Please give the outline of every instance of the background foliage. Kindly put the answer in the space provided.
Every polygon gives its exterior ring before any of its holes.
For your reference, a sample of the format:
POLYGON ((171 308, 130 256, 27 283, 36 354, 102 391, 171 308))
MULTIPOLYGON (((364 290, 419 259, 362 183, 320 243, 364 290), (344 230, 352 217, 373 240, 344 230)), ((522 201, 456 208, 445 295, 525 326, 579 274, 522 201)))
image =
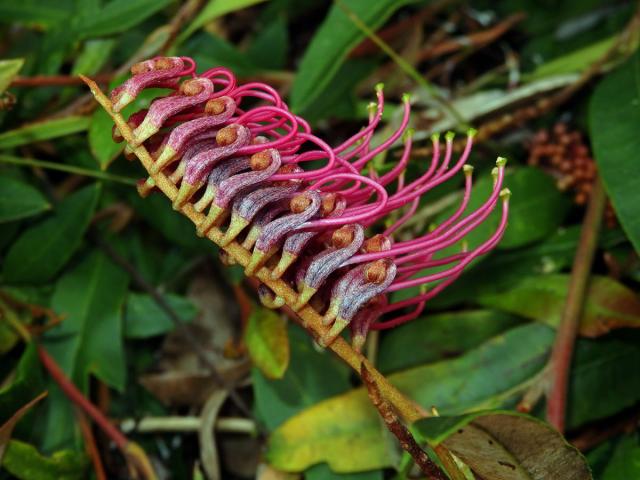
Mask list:
MULTIPOLYGON (((223 269, 213 245, 195 236, 192 226, 159 195, 140 200, 133 185, 143 172, 138 164, 127 162, 111 138, 111 122, 74 76, 84 73, 111 87, 122 80, 133 62, 162 53, 193 56, 202 66, 226 65, 244 79, 260 78, 287 94, 291 109, 307 118, 334 145, 365 122, 375 83, 385 81, 390 126, 398 121, 395 109, 404 90, 413 93, 417 144, 413 171, 426 158, 429 133, 471 124, 480 129, 480 144, 471 158, 478 174, 470 208, 482 202, 491 186, 490 170, 497 155, 510 157, 507 183, 514 193, 509 227, 498 249, 481 260, 431 304, 422 318, 377 337, 368 345, 368 354, 393 382, 427 409, 433 406, 465 425, 475 421, 467 412, 493 408, 513 408, 541 379, 565 303, 585 205, 561 186, 561 171, 527 161, 540 138, 539 130, 553 131, 559 121, 582 136, 581 144, 592 154, 613 207, 600 237, 570 376, 567 438, 586 454, 595 478, 610 480, 640 478, 640 449, 637 432, 640 379, 632 367, 639 365, 640 283, 640 196, 638 165, 640 110, 640 62, 637 26, 628 28, 636 7, 635 2, 592 0, 545 1, 341 0, 334 3, 318 0, 221 0, 178 2, 170 0, 23 1, 0 4, 0 427, 40 392, 49 392, 16 423, 10 438, 0 435, 0 478, 43 479, 96 478, 86 445, 96 441, 109 479, 127 477, 125 463, 99 430, 92 441, 81 428, 84 420, 42 367, 34 345, 23 342, 24 331, 37 338, 75 384, 147 452, 162 478, 201 478, 200 466, 225 478, 381 479, 410 477, 407 464, 351 373, 327 352, 320 351, 297 325, 254 304, 252 289, 235 269, 223 269), (230 400, 214 413, 202 406, 220 394, 222 380, 250 407, 247 412, 230 400), (376 31, 400 57, 400 62, 375 45, 368 30, 376 31), (623 53, 609 54, 623 30, 626 34, 623 53), (215 438, 201 427, 218 418, 215 438)), ((451 211, 462 194, 460 182, 430 192, 404 234, 421 234, 451 211)), ((427 438, 446 436, 447 428, 427 421, 415 428, 427 438)), ((484 239, 498 218, 464 240, 471 245, 484 239)), ((154 93, 145 93, 130 110, 145 107, 154 93)), ((579 155, 566 149, 560 161, 571 162, 579 155)), ((543 418, 545 409, 539 404, 533 413, 543 418)), ((374 167, 384 169, 386 159, 378 158, 374 167)))

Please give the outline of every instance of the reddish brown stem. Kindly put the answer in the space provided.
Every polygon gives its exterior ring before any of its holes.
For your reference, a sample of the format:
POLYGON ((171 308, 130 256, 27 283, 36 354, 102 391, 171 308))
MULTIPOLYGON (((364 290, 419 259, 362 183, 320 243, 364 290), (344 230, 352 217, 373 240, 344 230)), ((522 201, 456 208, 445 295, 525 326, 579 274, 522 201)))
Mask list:
POLYGON ((102 413, 98 408, 94 406, 70 380, 55 361, 41 345, 37 344, 38 353, 41 362, 54 380, 65 394, 73 403, 90 417, 99 427, 123 452, 127 451, 127 447, 129 443, 128 439, 114 426, 110 422, 102 413))
MULTIPOLYGON (((11 87, 33 87, 56 86, 78 86, 83 85, 83 81, 79 76, 71 75, 39 75, 41 76, 25 77, 16 77, 10 84, 11 87)), ((97 83, 107 84, 112 78, 113 74, 109 73, 107 74, 100 74, 93 77, 97 83)))
POLYGON ((77 410, 78 423, 79 423, 82 434, 85 441, 85 447, 92 462, 97 480, 106 480, 107 478, 101 458, 98 450, 93 432, 84 412, 77 410))
POLYGON ((432 461, 424 450, 423 451, 411 433, 394 412, 389 402, 385 399, 365 363, 361 365, 361 377, 367 389, 371 402, 376 408, 383 419, 387 428, 398 440, 403 450, 410 454, 416 464, 427 477, 432 480, 445 480, 448 478, 441 469, 432 461))
POLYGON ((550 359, 550 365, 551 385, 548 397, 547 408, 547 417, 549 422, 557 428, 560 432, 564 432, 568 384, 570 369, 576 337, 582 312, 590 274, 597 246, 598 237, 606 203, 606 197, 601 180, 596 178, 585 216, 572 270, 567 298, 550 359))

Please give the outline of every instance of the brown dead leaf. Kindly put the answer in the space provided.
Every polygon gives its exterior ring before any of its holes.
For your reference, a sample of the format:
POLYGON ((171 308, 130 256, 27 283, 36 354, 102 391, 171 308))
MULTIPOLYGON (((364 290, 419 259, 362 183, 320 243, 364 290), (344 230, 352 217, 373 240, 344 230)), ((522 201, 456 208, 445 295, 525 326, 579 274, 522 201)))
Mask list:
POLYGON ((202 275, 194 278, 188 289, 187 295, 194 303, 201 313, 191 324, 180 327, 166 337, 154 372, 144 375, 140 379, 141 384, 167 405, 178 405, 201 406, 217 387, 215 381, 208 368, 199 358, 188 338, 189 333, 198 341, 201 348, 208 356, 210 363, 216 366, 218 374, 226 384, 238 382, 249 374, 250 364, 246 357, 236 358, 229 358, 224 354, 226 344, 239 336, 239 314, 232 295, 226 295, 222 286, 214 282, 209 275, 202 275))

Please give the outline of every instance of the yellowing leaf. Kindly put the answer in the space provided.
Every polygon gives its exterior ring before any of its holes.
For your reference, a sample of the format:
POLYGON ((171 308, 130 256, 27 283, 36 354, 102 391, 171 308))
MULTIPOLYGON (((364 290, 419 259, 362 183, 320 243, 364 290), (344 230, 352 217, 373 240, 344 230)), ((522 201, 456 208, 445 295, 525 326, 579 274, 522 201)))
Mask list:
POLYGON ((253 362, 267 378, 278 379, 283 377, 289 364, 290 352, 286 322, 277 312, 261 307, 254 307, 249 319, 244 338, 249 354, 253 362))
POLYGON ((0 60, 0 95, 7 89, 11 82, 20 70, 24 63, 24 59, 12 59, 8 60, 0 60))
MULTIPOLYGON (((570 279, 568 274, 555 274, 525 278, 509 290, 498 293, 482 294, 478 296, 478 302, 485 306, 513 313, 554 326, 559 324, 566 299, 570 279)), ((605 334, 613 329, 625 327, 640 328, 640 300, 634 292, 611 278, 603 276, 592 276, 590 282, 580 326, 580 335, 588 337, 595 337, 605 334)))

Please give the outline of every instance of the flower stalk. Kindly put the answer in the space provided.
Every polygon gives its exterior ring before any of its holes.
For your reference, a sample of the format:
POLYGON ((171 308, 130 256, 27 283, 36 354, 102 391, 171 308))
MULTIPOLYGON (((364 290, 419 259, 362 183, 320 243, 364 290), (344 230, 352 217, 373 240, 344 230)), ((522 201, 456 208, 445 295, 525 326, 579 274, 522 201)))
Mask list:
MULTIPOLYGON (((404 177, 411 151, 413 130, 409 128, 410 97, 403 95, 403 114, 399 128, 377 146, 371 146, 371 138, 381 119, 384 106, 383 85, 376 86, 377 103, 371 107, 368 126, 334 149, 314 134, 306 120, 291 113, 274 88, 259 82, 238 85, 232 72, 221 66, 197 74, 194 61, 185 57, 160 57, 133 65, 132 77, 106 97, 90 79, 85 80, 100 103, 116 122, 113 137, 125 141, 128 154, 139 158, 150 176, 137 186, 143 197, 157 188, 171 200, 174 208, 188 217, 196 226, 197 235, 205 236, 221 247, 226 263, 240 264, 248 277, 257 277, 266 287, 260 296, 267 306, 285 305, 297 312, 302 322, 321 345, 332 349, 360 373, 364 358, 358 353, 370 329, 385 329, 418 317, 427 301, 458 278, 468 264, 497 245, 506 227, 510 192, 502 187, 506 161, 499 157, 494 170, 494 189, 483 205, 470 213, 466 212, 472 184, 472 170, 467 164, 475 133, 470 129, 465 149, 457 160, 453 159, 453 133, 445 134, 443 147, 438 136, 433 136, 433 156, 425 172, 409 182, 404 177), (428 233, 412 240, 396 241, 392 236, 414 213, 423 194, 460 172, 465 172, 465 192, 459 208, 450 218, 428 233), (496 232, 478 247, 445 257, 439 255, 445 248, 452 247, 483 222, 499 204, 503 213, 496 232), (172 92, 153 101, 149 108, 124 120, 118 112, 147 87, 166 88, 172 92), (400 141, 404 144, 400 162, 382 176, 367 167, 371 160, 400 141), (389 302, 390 293, 430 284, 434 287, 403 301, 389 302), (390 215, 397 219, 381 233, 375 233, 377 226, 390 215), (348 348, 341 335, 349 326, 353 346, 348 348)), ((395 406, 409 421, 419 410, 387 384, 385 395, 401 404, 395 406)), ((387 382, 373 370, 372 377, 387 382)))

